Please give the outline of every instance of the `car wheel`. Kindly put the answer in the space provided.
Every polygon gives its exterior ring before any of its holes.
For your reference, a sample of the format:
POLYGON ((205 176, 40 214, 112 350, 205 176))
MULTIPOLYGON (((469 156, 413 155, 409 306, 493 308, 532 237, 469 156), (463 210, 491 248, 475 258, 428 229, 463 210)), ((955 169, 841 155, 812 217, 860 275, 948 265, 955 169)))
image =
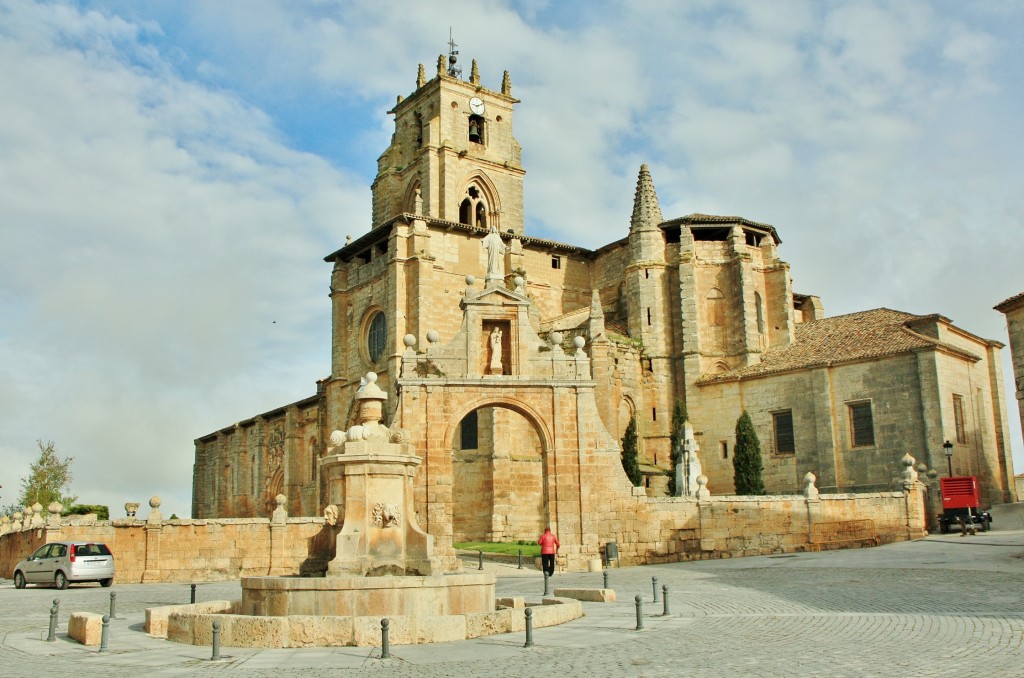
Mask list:
POLYGON ((21 589, 25 588, 26 584, 24 576, 21 571, 17 571, 14 576, 14 584, 16 589, 21 589))
POLYGON ((58 571, 55 576, 55 586, 59 589, 63 590, 68 588, 69 583, 66 576, 62 571, 58 571))
POLYGON ((110 587, 113 583, 113 578, 108 578, 100 581, 102 587, 110 587))

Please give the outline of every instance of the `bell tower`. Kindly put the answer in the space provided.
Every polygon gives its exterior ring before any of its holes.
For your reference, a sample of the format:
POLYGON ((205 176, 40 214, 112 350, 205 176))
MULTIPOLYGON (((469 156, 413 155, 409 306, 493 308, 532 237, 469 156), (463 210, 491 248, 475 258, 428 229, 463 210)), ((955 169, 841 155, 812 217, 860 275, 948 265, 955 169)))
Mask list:
POLYGON ((373 184, 373 229, 404 213, 414 213, 418 192, 424 216, 486 228, 494 225, 501 231, 523 234, 523 170, 521 166, 521 147, 512 134, 513 108, 519 101, 512 97, 509 73, 505 71, 499 92, 482 87, 475 59, 468 80, 462 79, 454 43, 450 43, 449 56, 439 55, 435 77, 426 81, 424 65, 419 65, 416 90, 406 98, 399 96, 396 105, 389 113, 395 115, 395 128, 389 147, 378 159, 378 172, 373 184))

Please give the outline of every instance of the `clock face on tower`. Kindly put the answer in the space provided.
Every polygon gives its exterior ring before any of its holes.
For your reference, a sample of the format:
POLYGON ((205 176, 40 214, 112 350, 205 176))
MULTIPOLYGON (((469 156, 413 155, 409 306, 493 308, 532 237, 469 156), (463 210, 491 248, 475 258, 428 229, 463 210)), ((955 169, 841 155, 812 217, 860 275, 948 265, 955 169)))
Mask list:
POLYGON ((483 115, 485 108, 484 102, 478 97, 474 97, 470 99, 469 104, 470 109, 474 114, 479 115, 483 115))

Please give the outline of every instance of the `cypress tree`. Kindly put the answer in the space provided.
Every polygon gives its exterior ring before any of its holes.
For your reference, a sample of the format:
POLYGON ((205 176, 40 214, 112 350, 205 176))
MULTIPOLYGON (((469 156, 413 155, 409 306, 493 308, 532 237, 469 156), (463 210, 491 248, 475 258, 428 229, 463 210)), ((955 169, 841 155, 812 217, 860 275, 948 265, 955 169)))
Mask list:
POLYGON ((685 424, 687 420, 687 412, 685 404, 681 401, 676 401, 673 412, 670 437, 671 465, 669 484, 668 482, 670 496, 677 496, 676 477, 676 468, 682 457, 682 445, 685 433, 685 424))
POLYGON ((637 428, 635 416, 630 419, 624 436, 621 441, 622 447, 622 464, 628 478, 634 486, 640 486, 642 479, 642 475, 639 468, 638 457, 638 441, 637 428))
POLYGON ((737 421, 735 431, 736 440, 733 457, 735 490, 737 495, 763 495, 765 491, 762 475, 763 468, 759 440, 748 413, 744 411, 737 421))

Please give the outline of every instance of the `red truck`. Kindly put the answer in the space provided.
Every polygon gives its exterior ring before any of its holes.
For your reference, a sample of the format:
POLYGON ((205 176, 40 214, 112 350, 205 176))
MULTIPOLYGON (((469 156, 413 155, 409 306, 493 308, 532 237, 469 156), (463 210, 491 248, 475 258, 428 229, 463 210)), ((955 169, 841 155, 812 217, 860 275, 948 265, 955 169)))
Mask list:
POLYGON ((960 522, 972 527, 975 523, 980 525, 982 531, 987 531, 990 527, 992 520, 991 513, 981 510, 979 486, 976 477, 972 476, 940 478, 942 506, 943 512, 939 519, 940 532, 945 533, 949 532, 951 527, 959 526, 960 522))

